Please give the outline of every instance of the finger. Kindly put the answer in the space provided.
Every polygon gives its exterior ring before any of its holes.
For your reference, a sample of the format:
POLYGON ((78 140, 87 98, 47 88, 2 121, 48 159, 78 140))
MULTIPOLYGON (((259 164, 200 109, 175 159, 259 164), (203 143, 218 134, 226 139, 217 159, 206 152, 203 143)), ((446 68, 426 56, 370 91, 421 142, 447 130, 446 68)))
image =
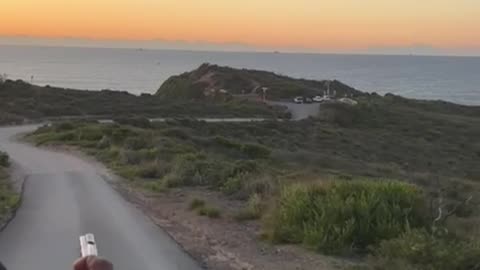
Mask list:
POLYGON ((84 258, 80 258, 75 261, 73 267, 74 270, 89 270, 88 266, 87 265, 87 257, 82 257, 84 258))
POLYGON ((113 270, 113 264, 106 260, 105 259, 93 256, 89 256, 86 261, 88 266, 88 270, 113 270))

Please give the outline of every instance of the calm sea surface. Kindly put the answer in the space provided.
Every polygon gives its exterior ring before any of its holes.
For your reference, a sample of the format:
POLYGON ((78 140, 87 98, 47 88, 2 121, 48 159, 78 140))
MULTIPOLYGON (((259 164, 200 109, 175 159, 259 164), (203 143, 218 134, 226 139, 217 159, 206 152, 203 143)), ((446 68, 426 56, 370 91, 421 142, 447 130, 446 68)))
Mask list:
POLYGON ((154 93, 165 79, 170 76, 191 70, 206 62, 241 68, 250 68, 266 70, 293 77, 315 79, 337 79, 358 89, 370 92, 386 93, 390 92, 408 97, 426 99, 440 99, 468 105, 480 105, 480 57, 389 56, 298 54, 207 52, 119 49, 27 47, 0 46, 0 73, 7 73, 9 78, 30 81, 33 75, 33 84, 48 85, 82 89, 97 90, 103 89, 124 90, 138 94, 142 92, 154 93))

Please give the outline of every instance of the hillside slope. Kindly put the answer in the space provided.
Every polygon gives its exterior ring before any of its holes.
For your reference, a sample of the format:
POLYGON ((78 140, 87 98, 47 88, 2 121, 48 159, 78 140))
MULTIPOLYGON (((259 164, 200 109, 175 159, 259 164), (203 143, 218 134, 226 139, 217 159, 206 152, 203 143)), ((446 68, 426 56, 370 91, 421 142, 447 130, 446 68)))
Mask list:
POLYGON ((199 68, 170 78, 164 82, 155 95, 164 97, 175 98, 200 99, 210 95, 213 92, 223 90, 229 94, 235 95, 244 94, 261 95, 263 86, 268 88, 268 99, 274 100, 279 99, 289 99, 295 96, 306 96, 323 95, 329 86, 332 93, 335 91, 338 97, 342 97, 346 95, 350 95, 359 96, 363 93, 336 80, 332 81, 323 80, 319 81, 303 79, 297 79, 265 71, 242 69, 238 69, 208 64, 202 64, 199 68))
POLYGON ((192 116, 215 117, 280 117, 284 109, 246 101, 232 100, 225 102, 196 102, 185 100, 173 102, 157 96, 151 95, 136 96, 127 92, 106 90, 98 91, 77 90, 52 87, 48 86, 44 87, 29 84, 20 80, 16 81, 8 80, 0 84, 0 124, 23 122, 25 120, 32 120, 68 116, 79 117, 89 116, 98 117, 139 116, 152 117, 177 117, 192 116))

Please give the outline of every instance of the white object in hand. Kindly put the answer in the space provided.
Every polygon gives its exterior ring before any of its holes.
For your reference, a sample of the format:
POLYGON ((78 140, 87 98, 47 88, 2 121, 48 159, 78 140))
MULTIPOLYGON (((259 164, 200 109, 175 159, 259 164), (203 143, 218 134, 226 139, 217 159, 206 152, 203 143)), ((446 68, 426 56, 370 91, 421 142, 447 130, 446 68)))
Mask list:
POLYGON ((98 252, 95 240, 94 235, 90 233, 87 234, 82 236, 80 236, 80 239, 81 255, 82 257, 91 256, 97 256, 98 252))

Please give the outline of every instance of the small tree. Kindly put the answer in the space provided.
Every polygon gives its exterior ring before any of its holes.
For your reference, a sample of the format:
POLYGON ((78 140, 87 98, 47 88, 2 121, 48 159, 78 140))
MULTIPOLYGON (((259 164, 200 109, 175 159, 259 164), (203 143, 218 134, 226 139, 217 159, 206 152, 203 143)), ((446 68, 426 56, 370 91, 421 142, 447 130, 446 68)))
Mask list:
POLYGON ((449 233, 446 224, 448 219, 452 216, 457 215, 459 211, 463 208, 469 206, 473 198, 473 195, 469 195, 460 201, 453 202, 447 198, 445 189, 441 187, 439 178, 437 178, 436 181, 437 190, 430 200, 430 204, 431 220, 432 220, 431 227, 433 233, 441 235, 449 233))

